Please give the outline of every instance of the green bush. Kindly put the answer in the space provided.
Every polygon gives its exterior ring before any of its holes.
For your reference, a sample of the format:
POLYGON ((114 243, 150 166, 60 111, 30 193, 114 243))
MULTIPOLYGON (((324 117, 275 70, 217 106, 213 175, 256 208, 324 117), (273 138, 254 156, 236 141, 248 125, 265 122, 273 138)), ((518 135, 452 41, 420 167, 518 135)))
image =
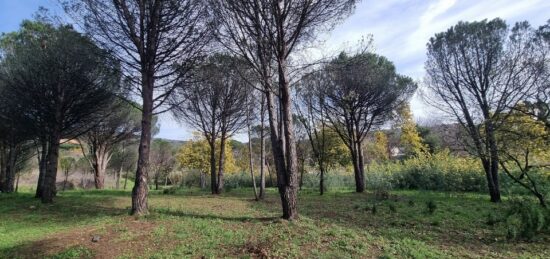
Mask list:
POLYGON ((443 191, 465 191, 484 192, 487 188, 485 176, 478 160, 474 158, 453 156, 446 150, 435 154, 412 158, 406 160, 379 164, 374 163, 369 166, 369 173, 366 175, 368 188, 374 189, 383 184, 392 188, 399 189, 417 189, 443 191))
POLYGON ((550 214, 549 210, 544 208, 530 200, 524 199, 515 199, 511 201, 510 206, 506 214, 504 223, 506 224, 507 235, 509 239, 522 239, 531 240, 539 233, 543 231, 548 231, 550 226, 550 214))
POLYGON ((437 204, 432 200, 428 200, 430 201, 426 202, 427 213, 429 214, 433 214, 436 210, 437 208, 437 204))

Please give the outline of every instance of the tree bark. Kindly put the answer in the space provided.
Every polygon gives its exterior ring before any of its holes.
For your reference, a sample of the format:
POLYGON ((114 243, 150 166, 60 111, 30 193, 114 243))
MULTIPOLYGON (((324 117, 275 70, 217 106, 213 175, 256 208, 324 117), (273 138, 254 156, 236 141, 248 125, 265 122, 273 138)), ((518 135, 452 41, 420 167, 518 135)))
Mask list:
POLYGON ((153 99, 154 77, 154 73, 150 71, 142 73, 142 78, 143 85, 142 94, 143 103, 142 112, 142 124, 141 122, 142 130, 138 152, 138 162, 136 172, 135 184, 132 191, 132 208, 131 215, 144 215, 148 214, 148 204, 147 200, 148 192, 148 187, 147 183, 149 166, 150 148, 152 136, 151 135, 153 110, 153 99))
POLYGON ((294 135, 293 120, 291 96, 287 68, 286 52, 287 54, 286 46, 282 46, 281 57, 279 57, 278 62, 279 85, 281 94, 282 121, 284 130, 284 138, 282 135, 280 139, 284 139, 284 148, 286 165, 285 170, 281 172, 281 178, 284 177, 284 181, 280 181, 281 188, 280 189, 283 206, 283 219, 292 220, 298 218, 297 203, 298 180, 297 165, 297 158, 296 145, 294 135))
POLYGON ((211 185, 211 193, 213 194, 217 194, 217 181, 216 162, 215 142, 215 138, 211 138, 209 141, 210 149, 210 165, 211 185))
POLYGON ((224 172, 225 154, 225 150, 226 138, 225 133, 222 133, 221 139, 220 142, 220 151, 218 165, 218 176, 217 183, 216 194, 220 194, 223 190, 224 186, 224 172))
POLYGON ((254 174, 253 162, 252 151, 252 145, 250 121, 250 115, 248 112, 247 117, 247 126, 248 140, 249 160, 249 165, 251 176, 252 181, 253 185, 253 189, 256 202, 257 200, 258 202, 259 198, 256 186, 256 182, 254 174))
POLYGON ((104 184, 107 166, 109 162, 110 158, 110 153, 106 150, 108 150, 106 146, 100 145, 96 147, 93 153, 92 165, 94 172, 94 181, 96 189, 103 189, 105 188, 104 184))
POLYGON ((358 156, 359 176, 359 185, 358 192, 364 192, 365 190, 365 176, 364 167, 365 169, 364 162, 364 155, 363 150, 361 146, 361 143, 360 140, 357 144, 358 152, 358 156))
POLYGON ((2 142, 0 142, 0 192, 3 192, 4 180, 5 182, 6 174, 6 153, 6 149, 2 142))
POLYGON ((363 170, 361 170, 360 154, 355 140, 352 140, 350 144, 352 145, 349 147, 351 155, 353 167, 354 167, 354 175, 356 187, 356 192, 360 193, 364 192, 365 188, 364 183, 364 174, 363 170))
POLYGON ((60 130, 57 128, 53 130, 53 131, 50 137, 49 145, 46 158, 47 163, 43 186, 42 187, 42 193, 41 197, 42 203, 53 203, 53 198, 56 194, 56 181, 58 162, 59 154, 59 150, 61 135, 60 130))
POLYGON ((9 145, 9 149, 8 151, 6 165, 4 174, 4 178, 2 184, 2 192, 9 193, 11 193, 15 191, 16 169, 18 146, 9 145))
POLYGON ((266 164, 265 157, 265 146, 264 125, 265 103, 265 96, 262 96, 260 114, 260 184, 259 199, 264 199, 265 197, 265 177, 265 162, 266 164))
POLYGON ((44 183, 46 168, 47 162, 46 157, 47 155, 48 143, 49 142, 44 139, 40 139, 41 145, 41 151, 37 157, 38 158, 39 172, 39 176, 38 178, 36 191, 35 198, 41 198, 42 196, 42 190, 44 183))

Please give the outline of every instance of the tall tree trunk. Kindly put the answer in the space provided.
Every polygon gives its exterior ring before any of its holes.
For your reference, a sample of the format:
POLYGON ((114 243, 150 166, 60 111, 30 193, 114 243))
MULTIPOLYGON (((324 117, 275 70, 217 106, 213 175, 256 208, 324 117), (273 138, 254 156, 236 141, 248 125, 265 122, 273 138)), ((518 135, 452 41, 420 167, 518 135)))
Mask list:
POLYGON ((226 135, 224 131, 221 136, 220 145, 220 149, 218 165, 218 175, 216 193, 220 195, 223 190, 224 186, 224 171, 225 155, 226 135))
POLYGON ((54 197, 56 193, 56 181, 58 162, 59 154, 59 150, 61 135, 60 129, 56 128, 53 131, 49 139, 49 145, 46 158, 47 163, 44 181, 42 188, 42 194, 41 199, 43 203, 52 203, 54 197))
POLYGON ((48 142, 45 138, 40 140, 41 146, 41 150, 38 156, 36 157, 38 158, 39 174, 36 191, 35 198, 41 198, 42 196, 42 188, 44 184, 47 162, 46 155, 47 157, 48 143, 48 142))
POLYGON ((247 116, 247 125, 248 141, 249 161, 249 165, 251 176, 252 181, 253 185, 253 189, 256 202, 257 200, 258 202, 259 198, 256 186, 256 182, 254 174, 252 151, 252 145, 250 121, 250 115, 248 111, 247 116))
POLYGON ((364 160, 364 155, 363 150, 361 146, 361 142, 359 141, 358 140, 357 147, 358 160, 359 174, 359 187, 360 187, 358 192, 364 192, 365 188, 365 176, 364 167, 365 169, 364 160))
POLYGON ((5 171, 4 175, 4 179, 2 185, 2 191, 7 193, 11 193, 15 191, 16 169, 18 147, 13 145, 9 145, 9 149, 8 151, 5 171))
POLYGON ((303 184, 303 179, 305 171, 305 158, 302 156, 300 159, 300 173, 299 186, 299 190, 302 190, 303 184))
POLYGON ((217 194, 217 180, 216 163, 216 159, 215 142, 215 138, 213 137, 209 140, 210 150, 210 165, 211 185, 211 193, 213 194, 217 194))
POLYGON ((260 114, 260 186, 259 199, 264 199, 265 197, 265 177, 265 162, 266 164, 265 157, 265 145, 264 126, 265 104, 265 96, 262 96, 260 114))
POLYGON ((284 132, 284 136, 279 136, 282 141, 285 167, 281 172, 278 172, 278 180, 283 210, 283 219, 292 220, 298 218, 297 203, 298 180, 297 165, 297 156, 295 139, 294 138, 293 117, 291 106, 291 96, 288 77, 286 54, 286 46, 282 46, 284 49, 280 52, 280 56, 278 60, 278 75, 281 100, 282 121, 284 132))
POLYGON ((143 102, 142 113, 142 120, 141 124, 142 128, 138 152, 138 160, 136 172, 135 183, 132 192, 132 208, 131 215, 143 215, 148 214, 148 205, 147 201, 148 197, 148 184, 147 186, 150 152, 150 148, 152 136, 151 134, 153 110, 154 72, 148 71, 142 73, 142 80, 143 84, 142 95, 143 102))
POLYGON ((266 91, 266 95, 268 114, 269 123, 271 132, 270 136, 272 147, 272 152, 274 160, 275 165, 275 169, 277 176, 277 185, 279 193, 281 199, 281 203, 283 211, 283 218, 289 219, 290 215, 290 205, 289 196, 287 192, 286 183, 286 173, 285 160, 282 145, 282 141, 279 134, 279 128, 277 122, 277 114, 272 93, 270 91, 266 91))
POLYGON ((484 168, 486 172, 491 202, 500 202, 501 198, 499 184, 498 170, 499 168, 499 159, 498 148, 496 142, 495 131, 493 123, 491 119, 489 110, 486 105, 483 110, 483 114, 485 118, 484 125, 485 132, 487 141, 486 140, 485 146, 488 154, 488 159, 484 163, 484 168))
POLYGON ((3 143, 1 141, 0 143, 0 192, 4 192, 3 187, 4 187, 4 183, 6 176, 6 149, 3 143))

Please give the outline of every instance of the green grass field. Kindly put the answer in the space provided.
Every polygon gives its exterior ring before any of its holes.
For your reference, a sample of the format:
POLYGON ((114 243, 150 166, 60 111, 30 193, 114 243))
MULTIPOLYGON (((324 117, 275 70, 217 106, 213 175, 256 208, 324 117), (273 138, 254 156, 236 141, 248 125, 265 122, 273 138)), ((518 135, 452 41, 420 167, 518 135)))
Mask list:
POLYGON ((151 213, 148 217, 136 218, 128 215, 130 203, 130 191, 74 191, 60 192, 54 205, 43 205, 29 193, 0 195, 0 258, 216 258, 220 257, 367 258, 454 258, 458 257, 489 258, 550 258, 550 237, 544 234, 529 242, 507 240, 505 225, 487 223, 489 213, 500 215, 505 211, 507 204, 490 204, 485 195, 466 193, 445 193, 414 191, 393 191, 388 199, 376 200, 372 194, 357 194, 350 191, 334 191, 320 197, 313 189, 300 192, 299 203, 300 220, 292 222, 279 220, 280 212, 278 196, 275 190, 270 190, 266 201, 255 202, 249 189, 232 190, 217 197, 197 189, 187 190, 168 195, 152 191, 149 201, 151 213), (91 242, 94 236, 100 237, 98 242, 91 242), (427 206, 432 203, 432 212, 427 206))

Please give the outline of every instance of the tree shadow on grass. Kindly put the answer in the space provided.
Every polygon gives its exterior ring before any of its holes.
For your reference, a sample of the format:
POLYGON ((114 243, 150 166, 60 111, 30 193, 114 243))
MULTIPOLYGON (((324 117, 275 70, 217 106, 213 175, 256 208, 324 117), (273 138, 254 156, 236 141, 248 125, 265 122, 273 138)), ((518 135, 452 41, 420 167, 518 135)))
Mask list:
POLYGON ((31 194, 17 194, 10 197, 0 198, 0 220, 6 222, 15 221, 20 224, 28 222, 29 226, 40 223, 46 220, 48 224, 74 225, 103 217, 108 217, 124 215, 128 215, 128 209, 117 207, 116 201, 120 201, 116 197, 104 196, 100 197, 93 195, 60 195, 54 199, 54 204, 43 204, 31 194), (25 215, 25 221, 17 221, 21 215, 25 215))
POLYGON ((275 217, 263 217, 241 216, 237 216, 235 217, 218 215, 206 214, 201 214, 184 211, 178 210, 174 210, 163 208, 151 209, 154 214, 170 216, 176 217, 195 218, 204 219, 221 220, 225 221, 242 222, 250 222, 254 223, 265 222, 276 222, 281 218, 275 217))

